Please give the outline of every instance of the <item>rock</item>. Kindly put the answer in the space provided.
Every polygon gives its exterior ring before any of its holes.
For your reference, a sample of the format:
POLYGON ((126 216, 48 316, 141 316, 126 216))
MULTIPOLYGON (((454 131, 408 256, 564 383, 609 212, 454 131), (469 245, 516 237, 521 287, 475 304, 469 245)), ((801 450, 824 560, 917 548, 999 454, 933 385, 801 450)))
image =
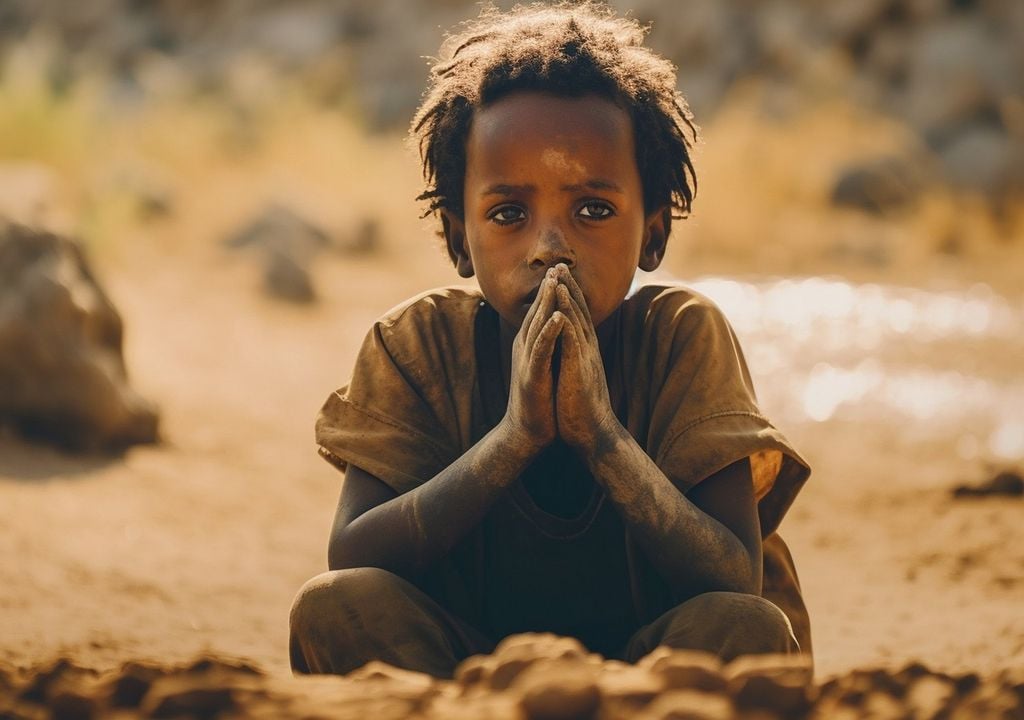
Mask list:
POLYGON ((161 673, 157 668, 136 663, 126 663, 117 675, 107 682, 106 689, 107 702, 114 707, 134 708, 139 706, 152 684, 161 673))
POLYGON ((587 655, 586 650, 578 640, 546 633, 525 633, 507 637, 499 643, 489 664, 489 686, 496 691, 509 687, 519 674, 538 660, 565 659, 582 659, 587 655))
POLYGON ((910 682, 904 700, 905 704, 913 713, 915 717, 937 717, 941 711, 947 707, 955 696, 955 689, 952 683, 945 679, 934 675, 927 675, 910 682))
POLYGON ((225 247, 234 248, 256 247, 266 249, 278 248, 286 252, 309 256, 329 245, 329 237, 325 231, 291 209, 282 205, 272 204, 260 212, 251 220, 224 240, 225 247))
POLYGON ((672 690, 662 694, 640 713, 635 716, 635 720, 727 720, 736 716, 733 704, 727 696, 695 690, 672 690))
POLYGON ((552 659, 565 658, 585 658, 588 654, 583 645, 575 638, 560 636, 550 633, 521 633, 504 638, 496 647, 493 654, 496 658, 525 657, 552 659))
POLYGON ((20 699, 37 704, 51 705, 58 696, 69 693, 76 694, 84 688, 88 688, 95 679, 93 673, 76 665, 65 659, 61 658, 35 671, 28 683, 21 688, 18 694, 20 699))
POLYGON ((875 214, 885 214, 909 208, 918 200, 927 183, 925 175, 915 162, 905 158, 887 157, 870 161, 844 170, 834 185, 831 195, 831 202, 836 206, 851 207, 875 214))
POLYGON ((27 436, 75 450, 118 450, 134 444, 157 441, 157 410, 129 387, 122 349, 123 324, 120 315, 96 281, 80 245, 64 237, 20 226, 0 224, 0 423, 8 423, 27 436))
POLYGON ((731 686, 747 677, 756 675, 777 678, 783 678, 789 683, 808 685, 813 682, 813 668, 811 660, 804 655, 768 654, 759 655, 744 655, 734 660, 725 667, 724 673, 731 686))
POLYGON ((379 247, 381 231, 378 221, 373 218, 361 218, 348 231, 342 234, 332 243, 332 247, 338 252, 349 255, 357 255, 374 253, 379 247))
POLYGON ((946 178, 952 186, 977 191, 992 197, 1000 197, 1024 190, 1024 141, 1014 139, 1000 128, 984 123, 976 123, 956 133, 944 141, 938 151, 946 178))
POLYGON ((731 686, 736 704, 742 708, 757 708, 766 709, 786 717, 800 715, 808 710, 812 700, 809 685, 793 675, 763 675, 751 674, 734 681, 731 686))
POLYGON ((618 706, 625 705, 635 710, 651 702, 664 688, 664 679, 646 668, 633 666, 624 663, 620 665, 612 661, 607 661, 603 666, 598 681, 602 698, 618 706))
POLYGON ((808 710, 816 694, 812 688, 813 668, 810 659, 803 655, 749 655, 738 658, 727 665, 724 673, 728 679, 730 692, 738 706, 751 709, 763 709, 785 716, 800 715, 808 710))
POLYGON ((316 300, 316 295, 308 268, 295 257, 276 248, 268 253, 264 268, 264 289, 267 294, 273 297, 297 303, 311 303, 316 300))
POLYGON ((330 245, 330 238, 325 231, 287 207, 272 204, 224 241, 225 246, 232 249, 251 248, 263 257, 263 284, 265 292, 272 297, 296 303, 312 303, 316 298, 309 267, 315 255, 330 245))
POLYGON ((56 694, 50 702, 51 720, 90 720, 94 717, 98 717, 99 707, 97 699, 89 695, 72 691, 64 691, 56 694))
POLYGON ((489 680, 493 665, 491 656, 483 655, 474 655, 461 662, 457 667, 454 674, 454 680, 461 685, 468 687, 483 683, 489 680))
POLYGON ((585 664, 565 659, 537 662, 516 679, 515 688, 520 694, 520 705, 530 720, 580 720, 593 717, 601 701, 601 696, 593 668, 585 664))
POLYGON ((964 484, 956 486, 952 491, 953 496, 958 498, 991 496, 1024 497, 1024 479, 1019 472, 1007 470, 997 473, 988 480, 976 485, 970 485, 964 484))
POLYGON ((219 714, 236 708, 235 689, 223 682, 207 682, 187 675, 166 676, 157 680, 148 693, 140 710, 144 716, 159 718, 170 718, 182 716, 204 718, 212 718, 219 714))
POLYGON ((377 689, 375 693, 380 696, 407 701, 418 707, 434 694, 437 688, 437 680, 429 675, 396 667, 379 661, 373 661, 346 675, 347 679, 359 681, 363 684, 373 684, 377 689))
POLYGON ((439 720, 480 720, 484 718, 488 720, 524 720, 525 713, 521 705, 520 698, 509 693, 490 693, 468 697, 452 697, 444 695, 435 697, 420 715, 416 715, 417 720, 422 717, 439 720))
POLYGON ((662 646, 638 662, 638 667, 648 667, 653 674, 661 677, 665 687, 675 689, 690 689, 710 693, 721 693, 727 690, 728 684, 722 673, 722 664, 719 658, 713 654, 699 651, 675 650, 662 646))

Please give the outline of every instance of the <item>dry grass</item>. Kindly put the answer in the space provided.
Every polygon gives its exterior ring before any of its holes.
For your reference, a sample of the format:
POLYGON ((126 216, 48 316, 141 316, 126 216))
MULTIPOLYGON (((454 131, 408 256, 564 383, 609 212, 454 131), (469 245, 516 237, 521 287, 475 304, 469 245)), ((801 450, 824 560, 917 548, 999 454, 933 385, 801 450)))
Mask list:
MULTIPOLYGON (((208 248, 255 211, 272 201, 287 203, 327 227, 341 231, 367 215, 380 221, 386 248, 418 262, 437 256, 432 223, 418 220, 420 208, 412 201, 419 189, 418 165, 399 132, 370 136, 348 112, 315 105, 252 58, 241 60, 226 82, 226 94, 197 96, 175 66, 153 60, 139 75, 144 100, 111 104, 101 81, 88 77, 63 90, 53 82, 56 53, 45 37, 35 36, 10 54, 0 82, 0 164, 30 163, 49 172, 50 220, 83 237, 95 252, 112 259, 133 243, 146 242, 173 252, 208 248), (145 203, 153 196, 167 200, 170 212, 155 219, 145 203)), ((693 218, 677 224, 668 272, 687 277, 703 274, 845 274, 854 279, 927 284, 963 284, 984 280, 1009 290, 1014 287, 1011 269, 1024 255, 1024 204, 1007 205, 998 219, 983 198, 956 196, 944 186, 931 189, 915 207, 894 217, 881 218, 834 208, 828 198, 837 175, 851 163, 883 155, 926 152, 906 127, 862 109, 834 89, 779 109, 776 95, 761 84, 738 87, 718 115, 706 123, 697 158, 701 184, 693 218)))

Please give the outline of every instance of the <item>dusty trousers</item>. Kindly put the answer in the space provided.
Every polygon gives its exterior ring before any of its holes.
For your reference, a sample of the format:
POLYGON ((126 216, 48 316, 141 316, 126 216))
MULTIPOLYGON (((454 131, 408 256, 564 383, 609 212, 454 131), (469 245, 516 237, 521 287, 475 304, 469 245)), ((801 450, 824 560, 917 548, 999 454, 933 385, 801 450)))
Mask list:
MULTIPOLYGON (((451 677, 458 663, 471 655, 491 652, 496 642, 445 610, 413 584, 389 572, 373 567, 326 572, 310 580, 299 592, 291 613, 290 658, 293 672, 345 674, 373 660, 441 677, 451 677)), ((792 653, 800 650, 787 616, 775 604, 757 595, 710 591, 683 602, 632 634, 618 658, 633 663, 659 646, 709 651, 728 661, 740 655, 759 653, 792 653)))

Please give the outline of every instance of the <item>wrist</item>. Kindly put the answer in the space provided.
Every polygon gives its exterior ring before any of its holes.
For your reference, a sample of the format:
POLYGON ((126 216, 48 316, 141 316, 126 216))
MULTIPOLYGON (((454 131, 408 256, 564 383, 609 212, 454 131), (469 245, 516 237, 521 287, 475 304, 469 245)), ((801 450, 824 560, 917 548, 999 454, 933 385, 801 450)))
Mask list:
POLYGON ((524 469, 550 443, 538 439, 525 429, 513 422, 505 415, 494 430, 502 452, 508 461, 520 466, 524 469))
POLYGON ((615 414, 610 411, 595 423, 591 427, 584 437, 574 442, 566 442, 582 456, 590 462, 614 450, 617 445, 628 433, 615 414))

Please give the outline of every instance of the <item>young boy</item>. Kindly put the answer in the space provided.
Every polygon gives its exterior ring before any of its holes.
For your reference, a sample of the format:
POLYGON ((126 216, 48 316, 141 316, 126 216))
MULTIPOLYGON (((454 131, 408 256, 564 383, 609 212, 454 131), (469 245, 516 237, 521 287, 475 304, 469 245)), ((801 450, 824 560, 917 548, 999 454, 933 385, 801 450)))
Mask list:
POLYGON ((809 652, 808 621, 787 549, 773 533, 809 473, 806 464, 759 410, 740 349, 725 319, 710 301, 681 287, 646 286, 629 296, 635 270, 656 270, 664 256, 672 218, 689 212, 695 181, 689 153, 694 129, 670 64, 643 47, 641 26, 590 4, 486 12, 446 45, 414 124, 429 188, 421 197, 440 218, 448 254, 462 278, 476 277, 481 291, 453 288, 430 291, 401 305, 376 323, 363 343, 350 383, 329 397, 316 424, 321 454, 346 473, 329 545, 329 571, 305 584, 291 612, 291 660, 294 671, 345 673, 373 659, 439 676, 451 676, 457 663, 517 631, 548 631, 577 637, 592 651, 633 662, 660 645, 708 650, 728 659, 744 653, 799 651, 792 627, 809 652))

